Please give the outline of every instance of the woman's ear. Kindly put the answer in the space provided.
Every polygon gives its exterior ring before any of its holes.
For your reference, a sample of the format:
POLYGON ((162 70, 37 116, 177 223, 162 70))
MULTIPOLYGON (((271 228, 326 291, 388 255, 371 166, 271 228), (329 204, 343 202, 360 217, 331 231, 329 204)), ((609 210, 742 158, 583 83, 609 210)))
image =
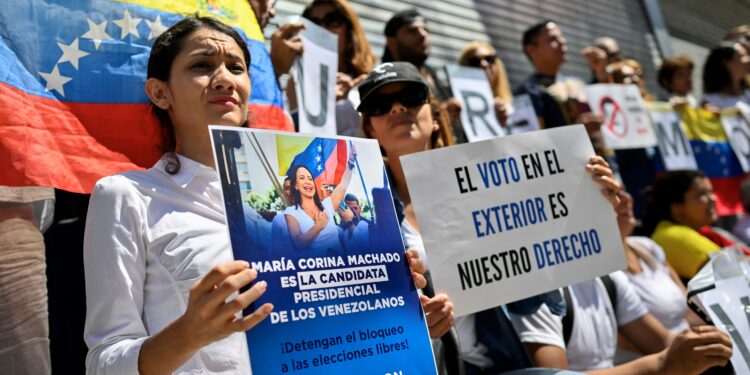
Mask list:
POLYGON ((150 78, 146 81, 145 90, 147 95, 150 99, 153 104, 159 108, 163 110, 168 110, 170 106, 170 102, 168 96, 168 88, 166 83, 158 79, 154 78, 150 78))

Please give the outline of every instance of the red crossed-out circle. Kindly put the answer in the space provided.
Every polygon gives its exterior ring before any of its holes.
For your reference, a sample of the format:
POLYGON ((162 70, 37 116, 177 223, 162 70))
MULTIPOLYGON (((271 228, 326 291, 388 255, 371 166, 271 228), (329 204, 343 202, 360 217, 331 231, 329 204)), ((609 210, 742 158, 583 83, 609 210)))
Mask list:
POLYGON ((613 107, 613 110, 605 120, 604 127, 608 129, 610 133, 623 139, 628 132, 628 126, 627 119, 619 104, 615 100, 608 96, 603 96, 600 100, 599 107, 602 114, 606 116, 608 114, 605 110, 605 105, 610 103, 613 107), (622 118, 622 126, 618 128, 616 125, 616 120, 618 116, 622 118))

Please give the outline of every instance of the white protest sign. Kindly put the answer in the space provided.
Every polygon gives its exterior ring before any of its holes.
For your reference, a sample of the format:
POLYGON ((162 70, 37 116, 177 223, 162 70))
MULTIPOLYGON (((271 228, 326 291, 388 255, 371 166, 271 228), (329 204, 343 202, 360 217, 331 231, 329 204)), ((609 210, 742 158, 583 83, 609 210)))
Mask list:
POLYGON ((462 108, 460 116, 463 127, 469 142, 473 142, 501 136, 505 134, 495 114, 494 107, 494 98, 485 73, 483 69, 454 65, 447 65, 446 70, 449 77, 450 85, 455 98, 461 103, 462 108))
POLYGON ((586 87, 586 92, 589 104, 593 112, 604 117, 604 122, 601 128, 607 146, 612 149, 644 148, 657 145, 657 140, 653 130, 639 90, 636 85, 614 84, 594 84, 586 87))
POLYGON ((738 103, 737 108, 722 111, 721 117, 721 121, 732 149, 737 157, 744 172, 750 172, 750 107, 743 103, 738 103))
POLYGON ((298 106, 299 130, 302 133, 331 136, 336 135, 335 96, 336 75, 338 70, 338 37, 334 34, 302 17, 291 17, 289 22, 304 22, 307 28, 300 33, 304 48, 304 53, 296 59, 292 70, 298 106))
POLYGON ((658 147, 667 171, 688 169, 692 170, 699 169, 686 133, 682 125, 681 119, 679 115, 670 104, 661 102, 654 102, 647 105, 648 111, 650 115, 656 135, 657 135, 658 147))
POLYGON ((744 276, 730 279, 716 281, 715 288, 697 295, 714 324, 727 332, 733 341, 733 350, 731 361, 736 374, 750 374, 750 341, 750 312, 750 288, 744 276))
POLYGON ((512 110, 506 122, 506 128, 510 134, 518 134, 541 129, 540 128, 537 115, 530 97, 528 94, 516 96, 513 99, 512 110))
POLYGON ((457 316, 473 313, 625 268, 624 252, 613 209, 584 167, 594 152, 583 125, 575 125, 516 135, 407 155, 401 159, 436 289, 450 296, 457 316))

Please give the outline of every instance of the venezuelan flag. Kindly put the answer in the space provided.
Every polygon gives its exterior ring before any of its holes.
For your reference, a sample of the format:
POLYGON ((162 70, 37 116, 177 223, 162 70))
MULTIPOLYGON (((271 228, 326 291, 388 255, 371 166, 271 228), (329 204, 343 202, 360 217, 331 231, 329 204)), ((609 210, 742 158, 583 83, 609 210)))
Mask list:
POLYGON ((247 0, 140 0, 118 1, 96 0, 25 0, 0 2, 0 185, 19 186, 32 185, 51 186, 74 192, 88 193, 99 178, 125 170, 151 166, 158 158, 158 128, 150 113, 144 86, 150 47, 157 36, 185 15, 196 14, 214 17, 236 28, 247 41, 252 57, 252 95, 250 101, 253 127, 293 130, 282 111, 282 101, 263 36, 247 0))
POLYGON ((699 168, 711 180, 717 200, 717 210, 720 216, 737 214, 743 211, 740 196, 740 185, 745 176, 740 164, 730 145, 718 114, 700 108, 686 107, 680 108, 679 112, 699 168))
POLYGON ((346 167, 348 156, 348 151, 346 141, 329 138, 277 135, 276 139, 279 174, 284 176, 294 167, 298 165, 304 165, 311 173, 320 194, 322 194, 322 184, 339 185, 346 167))

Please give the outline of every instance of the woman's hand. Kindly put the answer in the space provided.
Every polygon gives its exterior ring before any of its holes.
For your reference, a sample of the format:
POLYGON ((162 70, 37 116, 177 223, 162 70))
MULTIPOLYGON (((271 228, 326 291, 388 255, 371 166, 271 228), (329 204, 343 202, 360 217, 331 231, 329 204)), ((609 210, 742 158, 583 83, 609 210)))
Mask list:
POLYGON ((270 55, 275 72, 277 78, 282 75, 287 73, 290 69, 296 57, 302 54, 304 49, 301 37, 297 34, 307 27, 301 22, 286 23, 273 33, 271 37, 271 50, 270 55))
POLYGON ((320 211, 316 216, 314 219, 314 227, 321 230, 326 226, 329 220, 328 216, 324 211, 320 211))
POLYGON ((616 179, 606 160, 599 156, 591 156, 586 167, 587 172, 591 173, 594 181, 602 187, 602 193, 609 202, 616 209, 620 202, 618 194, 622 189, 622 187, 616 179))
POLYGON ((441 337, 449 331, 453 325, 455 319, 453 311, 454 307, 447 296, 444 293, 431 298, 421 294, 420 299, 427 321, 427 325, 431 339, 436 339, 441 337))
POLYGON ((505 127, 508 116, 508 107, 505 101, 498 97, 495 97, 493 103, 496 116, 501 125, 505 127))
POLYGON ((427 281, 424 275, 426 271, 426 268, 423 262, 419 257, 419 252, 415 249, 410 249, 405 252, 406 259, 409 265, 413 281, 418 289, 422 289, 427 285, 427 281))
POLYGON ((216 266, 201 279, 192 285, 189 296, 187 310, 180 318, 185 327, 190 330, 190 337, 194 339, 197 345, 201 347, 222 339, 236 332, 243 332, 252 328, 264 319, 273 310, 273 305, 266 303, 250 315, 238 318, 236 314, 244 309, 259 298, 266 291, 266 282, 262 280, 249 289, 228 302, 225 301, 229 296, 257 278, 257 271, 249 268, 249 263, 242 261, 234 261, 216 266))

